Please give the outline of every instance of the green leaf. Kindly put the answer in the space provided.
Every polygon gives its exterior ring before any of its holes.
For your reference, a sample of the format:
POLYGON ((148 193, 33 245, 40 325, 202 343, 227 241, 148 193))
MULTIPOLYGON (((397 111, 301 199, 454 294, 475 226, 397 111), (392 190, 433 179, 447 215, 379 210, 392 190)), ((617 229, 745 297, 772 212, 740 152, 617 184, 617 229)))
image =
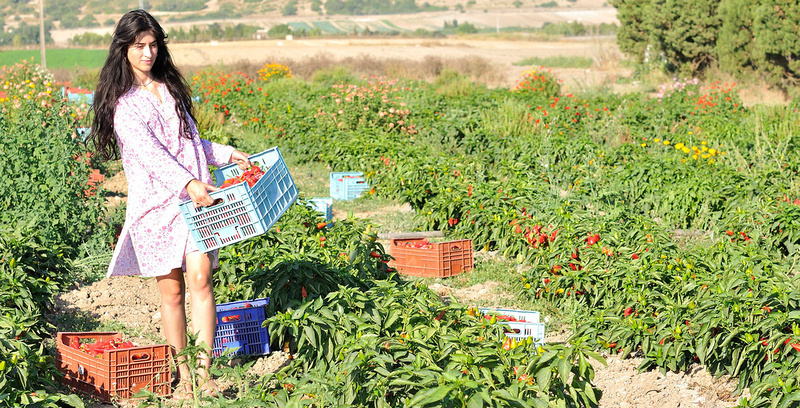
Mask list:
POLYGON ((572 368, 570 363, 566 359, 558 358, 556 361, 556 363, 561 381, 565 384, 569 383, 569 375, 572 368))
POLYGON ((538 384, 541 390, 546 390, 550 387, 551 376, 552 370, 550 366, 544 366, 538 370, 535 375, 537 384, 538 384))
POLYGON ((315 326, 304 326, 303 329, 303 333, 305 338, 306 338, 313 348, 317 348, 318 346, 317 339, 314 328, 315 326))
POLYGON ((436 402, 440 401, 446 397, 452 389, 452 386, 445 386, 447 385, 434 388, 425 389, 415 395, 413 399, 407 404, 410 406, 422 406, 436 402))
POLYGON ((472 395, 467 404, 467 408, 482 408, 484 405, 484 401, 482 397, 481 397, 479 393, 476 393, 472 395))

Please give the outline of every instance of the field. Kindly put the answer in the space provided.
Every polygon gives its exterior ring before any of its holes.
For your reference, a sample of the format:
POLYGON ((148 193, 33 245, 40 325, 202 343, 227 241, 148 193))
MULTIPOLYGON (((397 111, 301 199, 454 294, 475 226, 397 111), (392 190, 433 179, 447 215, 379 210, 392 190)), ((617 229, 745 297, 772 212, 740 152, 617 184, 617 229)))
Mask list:
MULTIPOLYGON (((627 76, 614 45, 603 40, 543 42, 459 38, 433 41, 371 39, 255 42, 172 45, 173 56, 192 82, 202 136, 253 153, 280 146, 302 197, 267 234, 222 249, 214 288, 218 303, 270 296, 267 321, 273 353, 266 357, 218 358, 214 370, 225 390, 219 400, 200 395, 190 405, 433 406, 649 406, 762 407, 794 404, 800 355, 800 294, 796 282, 800 157, 793 138, 800 126, 797 101, 784 105, 745 104, 739 87, 722 82, 672 78, 634 93, 612 83, 627 76), (471 239, 476 252, 474 271, 446 279, 414 278, 396 274, 388 233, 435 230, 443 235, 429 240, 471 239), (478 306, 539 310, 547 324, 546 343, 508 340, 504 328, 474 309, 478 306), (363 171, 371 188, 360 199, 334 202, 334 223, 329 225, 301 201, 327 195, 331 171, 363 171), (551 69, 519 63, 536 58, 558 62, 573 55, 593 60, 591 67, 551 69)), ((0 257, 0 375, 0 393, 17 405, 106 406, 58 386, 54 362, 54 331, 120 331, 140 345, 163 342, 154 281, 134 278, 102 280, 126 205, 126 184, 118 162, 104 163, 91 155, 74 130, 85 125, 86 107, 51 98, 50 77, 26 62, 7 67, 4 80, 20 91, 1 98, 2 162, 0 257), (108 180, 102 185, 86 185, 94 169, 108 180)), ((176 406, 176 402, 143 392, 141 404, 176 406)))
MULTIPOLYGON (((92 68, 99 68, 105 61, 107 54, 107 50, 67 49, 48 49, 46 53, 47 64, 48 68, 55 69, 92 68)), ((29 50, 6 50, 0 51, 0 66, 10 66, 24 59, 31 60, 37 64, 41 64, 41 52, 37 49, 29 50)))

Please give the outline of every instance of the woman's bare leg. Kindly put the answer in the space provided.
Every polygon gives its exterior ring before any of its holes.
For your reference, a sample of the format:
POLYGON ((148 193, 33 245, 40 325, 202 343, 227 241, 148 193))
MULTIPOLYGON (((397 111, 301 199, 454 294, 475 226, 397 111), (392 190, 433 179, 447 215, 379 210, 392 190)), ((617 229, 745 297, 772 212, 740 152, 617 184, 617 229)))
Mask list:
MULTIPOLYGON (((182 269, 178 268, 171 271, 168 275, 157 277, 158 286, 161 296, 161 311, 164 334, 169 345, 173 347, 178 354, 186 345, 186 332, 187 326, 186 322, 185 299, 185 284, 184 275, 182 269)), ((179 377, 184 381, 190 379, 190 372, 188 366, 184 363, 178 363, 178 369, 179 377)))
MULTIPOLYGON (((193 252, 186 255, 186 279, 188 291, 190 295, 191 319, 192 332, 197 336, 197 344, 203 343, 213 350, 216 327, 216 308, 213 290, 213 276, 211 259, 207 253, 193 252)), ((200 364, 199 374, 202 379, 201 384, 205 384, 204 388, 215 391, 216 385, 210 377, 208 370, 210 366, 211 359, 209 354, 203 353, 197 357, 200 364)))

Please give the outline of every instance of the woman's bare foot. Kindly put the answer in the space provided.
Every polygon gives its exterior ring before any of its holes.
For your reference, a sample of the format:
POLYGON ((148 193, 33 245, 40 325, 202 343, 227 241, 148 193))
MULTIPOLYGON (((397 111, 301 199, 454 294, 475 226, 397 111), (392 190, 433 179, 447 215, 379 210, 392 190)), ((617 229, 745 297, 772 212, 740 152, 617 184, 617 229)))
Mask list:
POLYGON ((192 385, 189 380, 180 380, 173 393, 173 399, 180 401, 188 401, 193 399, 194 394, 192 385))
POLYGON ((213 379, 203 379, 199 379, 200 385, 200 390, 208 396, 213 398, 217 398, 220 394, 221 390, 217 384, 213 379))

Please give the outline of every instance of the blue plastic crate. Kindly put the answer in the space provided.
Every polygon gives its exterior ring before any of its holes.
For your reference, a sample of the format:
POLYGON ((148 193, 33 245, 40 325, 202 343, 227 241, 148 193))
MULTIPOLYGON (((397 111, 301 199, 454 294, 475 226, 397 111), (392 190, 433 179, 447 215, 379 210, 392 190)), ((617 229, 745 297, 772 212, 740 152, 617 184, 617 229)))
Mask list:
POLYGON ((270 353, 268 330, 261 326, 266 318, 265 306, 269 303, 269 298, 227 303, 217 305, 217 328, 212 352, 212 356, 217 357, 227 349, 236 349, 230 355, 262 355, 270 353))
POLYGON ((333 198, 329 197, 324 198, 313 198, 308 201, 311 207, 317 211, 323 214, 325 221, 330 222, 332 219, 333 212, 332 208, 333 202, 333 198))
POLYGON ((82 140, 80 141, 86 141, 86 139, 91 131, 91 127, 78 127, 77 126, 76 131, 77 136, 82 140))
POLYGON ((330 195, 333 199, 340 200, 351 200, 357 198, 365 191, 370 189, 369 185, 365 180, 363 176, 363 172, 335 172, 330 174, 330 195))
POLYGON ((94 92, 72 92, 66 88, 62 88, 62 95, 68 99, 68 101, 78 103, 85 103, 89 105, 93 105, 94 92))
MULTIPOLYGON (((250 156, 250 162, 258 165, 265 173, 253 187, 243 182, 209 194, 215 201, 214 206, 195 208, 191 200, 180 204, 181 212, 200 251, 206 252, 262 234, 268 231, 298 197, 298 191, 277 146, 261 153, 250 156)), ((235 163, 221 168, 215 171, 216 183, 219 187, 227 178, 240 175, 242 172, 235 163)))

